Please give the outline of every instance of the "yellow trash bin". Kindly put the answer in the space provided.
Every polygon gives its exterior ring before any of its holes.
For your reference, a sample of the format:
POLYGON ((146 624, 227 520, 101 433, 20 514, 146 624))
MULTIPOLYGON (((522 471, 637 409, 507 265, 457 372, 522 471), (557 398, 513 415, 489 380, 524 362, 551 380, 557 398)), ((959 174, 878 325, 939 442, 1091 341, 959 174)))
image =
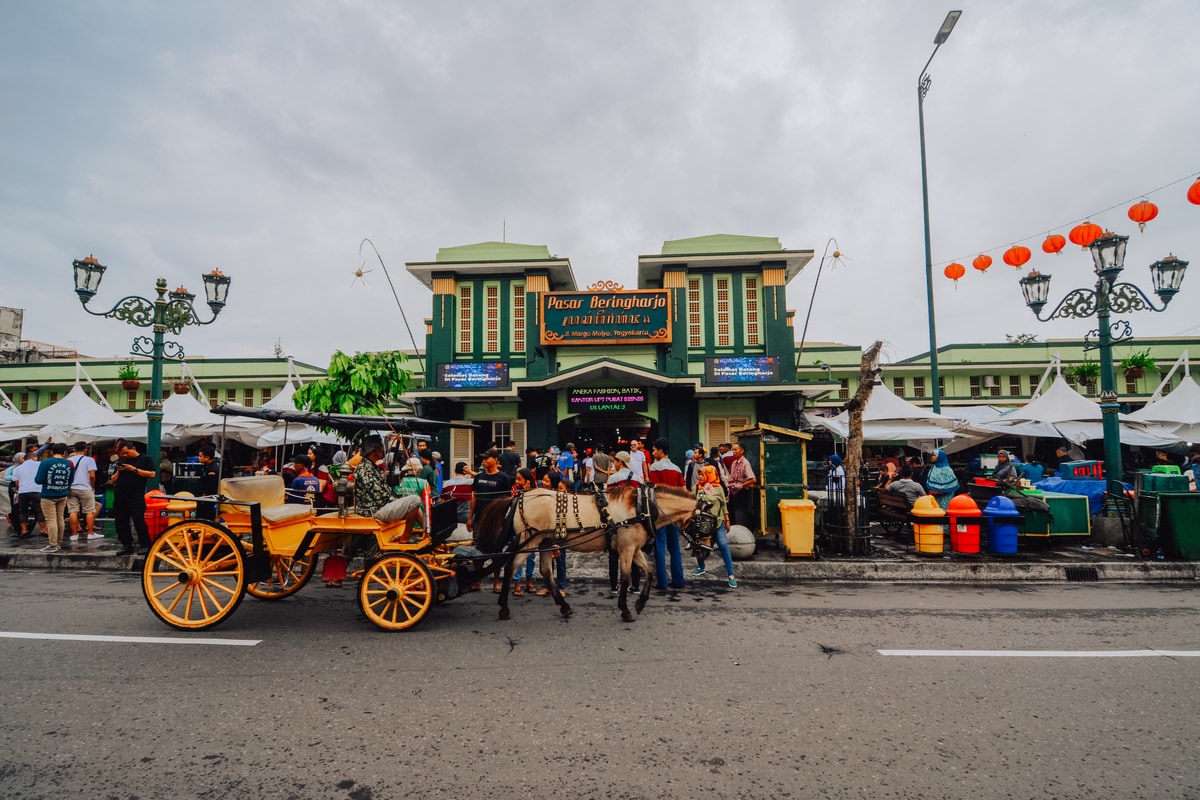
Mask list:
POLYGON ((922 496, 917 498, 911 511, 912 516, 938 520, 938 524, 924 524, 914 522, 913 527, 915 549, 917 553, 942 555, 944 551, 944 529, 941 522, 946 516, 946 511, 940 508, 935 498, 931 496, 922 496))
POLYGON ((812 501, 804 499, 781 499, 778 505, 781 513, 783 541, 790 557, 814 557, 814 523, 815 505, 812 501))

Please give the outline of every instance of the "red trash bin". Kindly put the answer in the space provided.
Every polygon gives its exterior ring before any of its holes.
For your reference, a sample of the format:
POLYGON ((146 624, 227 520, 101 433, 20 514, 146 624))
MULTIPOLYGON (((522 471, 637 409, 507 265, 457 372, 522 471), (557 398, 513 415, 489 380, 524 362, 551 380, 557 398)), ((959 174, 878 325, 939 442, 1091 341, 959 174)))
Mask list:
POLYGON ((980 534, 982 513, 975 501, 967 494, 960 494, 950 500, 947 511, 950 518, 950 552, 969 554, 981 553, 980 534))
POLYGON ((170 501, 160 489, 153 489, 145 495, 146 508, 144 516, 151 541, 155 541, 166 529, 170 521, 162 513, 167 507, 170 501))

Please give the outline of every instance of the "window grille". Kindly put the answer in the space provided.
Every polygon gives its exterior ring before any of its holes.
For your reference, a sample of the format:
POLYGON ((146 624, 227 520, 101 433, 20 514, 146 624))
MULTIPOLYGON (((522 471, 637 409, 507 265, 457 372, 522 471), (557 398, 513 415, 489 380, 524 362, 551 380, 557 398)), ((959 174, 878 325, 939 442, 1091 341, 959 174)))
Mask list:
POLYGON ((703 347, 701 283, 700 278, 689 278, 687 282, 687 313, 688 335, 688 346, 698 348, 703 347))
POLYGON ((486 284, 485 289, 485 353, 499 353, 499 286, 495 284, 486 284))
POLYGON ((714 281, 714 300, 716 331, 716 346, 721 347, 727 347, 731 345, 731 318, 730 281, 729 277, 716 277, 714 281))
POLYGON ((913 381, 913 398, 924 398, 926 394, 925 380, 923 376, 914 376, 913 381))
POLYGON ((473 334, 472 328, 473 308, 473 286, 469 284, 459 285, 458 298, 458 322, 459 330, 458 353, 471 353, 473 334))
POLYGON ((745 328, 745 343, 749 346, 756 346, 760 344, 760 310, 759 279, 755 276, 745 276, 744 282, 745 328))
POLYGON ((526 346, 526 289, 524 283, 519 283, 512 286, 512 351, 516 353, 524 353, 526 346))

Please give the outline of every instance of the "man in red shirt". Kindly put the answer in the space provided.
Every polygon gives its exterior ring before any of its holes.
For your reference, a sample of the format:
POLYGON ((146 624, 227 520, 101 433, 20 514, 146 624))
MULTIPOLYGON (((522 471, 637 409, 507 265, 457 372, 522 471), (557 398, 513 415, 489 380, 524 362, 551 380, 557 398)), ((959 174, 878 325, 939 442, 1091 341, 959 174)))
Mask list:
MULTIPOLYGON (((668 552, 670 553, 670 588, 684 588, 685 582, 678 528, 671 524, 657 529, 655 539, 655 567, 658 586, 660 591, 666 591, 668 584, 667 565, 666 561, 668 552)), ((671 461, 666 451, 670 444, 664 437, 653 441, 652 450, 653 461, 648 470, 649 483, 657 485, 685 488, 682 470, 671 461)))

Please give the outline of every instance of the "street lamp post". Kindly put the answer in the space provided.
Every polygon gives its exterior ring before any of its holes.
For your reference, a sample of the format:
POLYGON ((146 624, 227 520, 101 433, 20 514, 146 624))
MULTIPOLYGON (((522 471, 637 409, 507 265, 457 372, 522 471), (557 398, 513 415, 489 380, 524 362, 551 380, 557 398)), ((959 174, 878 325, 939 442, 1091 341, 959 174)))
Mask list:
POLYGON ((936 334, 932 262, 930 236, 929 205, 923 107, 923 103, 931 84, 931 78, 927 73, 928 68, 941 45, 947 41, 962 12, 961 10, 951 10, 947 15, 934 40, 935 47, 928 61, 922 70, 918 80, 918 99, 922 192, 924 219, 924 239, 926 264, 927 306, 933 409, 934 413, 940 413, 941 399, 936 334))
POLYGON ((1106 473, 1112 480, 1122 480, 1123 474, 1120 448, 1119 415, 1112 357, 1112 345, 1132 338, 1132 327, 1124 320, 1110 322, 1111 312, 1122 313, 1143 310, 1163 312, 1179 289, 1188 263, 1171 255, 1149 266, 1155 292, 1164 305, 1160 308, 1135 284, 1115 281, 1123 269, 1128 237, 1107 232, 1090 244, 1097 280, 1093 289, 1075 289, 1068 293, 1049 315, 1043 318, 1040 313, 1047 303, 1051 275, 1033 271, 1019 281, 1026 303, 1040 321, 1049 321, 1056 318, 1080 318, 1097 317, 1097 329, 1086 334, 1084 350, 1100 349, 1101 399, 1106 473))
POLYGON ((152 356, 151 394, 147 409, 147 453, 156 465, 155 476, 149 479, 149 488, 158 487, 157 466, 161 452, 163 357, 184 358, 183 348, 176 342, 164 342, 164 335, 168 330, 177 335, 188 325, 205 325, 213 323, 225 305, 231 279, 216 269, 202 276, 208 305, 213 315, 211 319, 204 321, 198 318, 193 302, 196 296, 182 287, 168 293, 166 280, 160 277, 156 282, 156 298, 152 301, 139 296, 126 296, 106 312, 93 312, 87 305, 96 293, 107 268, 91 255, 84 259, 73 261, 76 293, 85 311, 93 315, 121 320, 142 328, 153 328, 153 339, 142 336, 135 338, 130 353, 152 356))

